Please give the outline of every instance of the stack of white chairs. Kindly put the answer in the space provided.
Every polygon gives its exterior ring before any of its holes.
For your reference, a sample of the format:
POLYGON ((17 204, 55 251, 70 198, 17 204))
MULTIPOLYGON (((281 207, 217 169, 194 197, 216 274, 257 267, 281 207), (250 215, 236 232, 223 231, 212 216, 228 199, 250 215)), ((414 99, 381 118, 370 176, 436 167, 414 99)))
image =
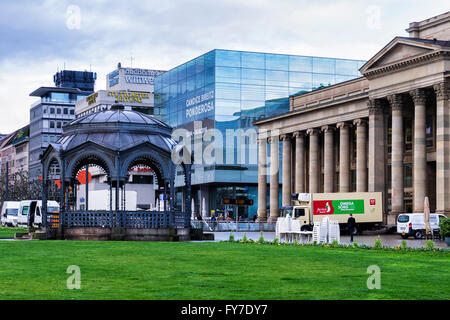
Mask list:
POLYGON ((300 222, 297 220, 293 220, 291 216, 289 214, 285 217, 280 217, 277 219, 276 228, 276 236, 280 241, 281 242, 292 242, 294 237, 294 233, 300 231, 300 222))
POLYGON ((338 221, 334 220, 330 220, 328 229, 329 231, 329 242, 331 243, 336 240, 339 244, 340 242, 340 229, 338 221))
POLYGON ((328 221, 329 221, 328 217, 325 217, 320 224, 320 233, 319 242, 322 243, 327 243, 328 241, 328 221))
POLYGON ((333 220, 329 220, 327 216, 320 222, 314 222, 312 241, 318 243, 332 243, 335 239, 340 244, 340 230, 338 221, 333 220))
POLYGON ((316 243, 319 243, 320 241, 320 222, 314 222, 313 231, 312 241, 316 243))

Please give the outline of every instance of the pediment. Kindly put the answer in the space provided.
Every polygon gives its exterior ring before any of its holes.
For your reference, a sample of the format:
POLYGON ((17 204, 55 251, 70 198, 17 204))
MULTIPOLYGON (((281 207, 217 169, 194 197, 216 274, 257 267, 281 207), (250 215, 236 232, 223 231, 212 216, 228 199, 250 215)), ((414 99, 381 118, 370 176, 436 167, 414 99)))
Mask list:
POLYGON ((374 68, 385 66, 393 63, 406 60, 410 58, 422 55, 434 50, 426 48, 414 46, 407 44, 398 44, 392 48, 378 59, 371 67, 374 68))
POLYGON ((424 43, 414 39, 400 38, 395 38, 367 62, 360 70, 362 74, 368 73, 372 70, 395 64, 428 54, 440 49, 440 46, 429 43, 424 43))

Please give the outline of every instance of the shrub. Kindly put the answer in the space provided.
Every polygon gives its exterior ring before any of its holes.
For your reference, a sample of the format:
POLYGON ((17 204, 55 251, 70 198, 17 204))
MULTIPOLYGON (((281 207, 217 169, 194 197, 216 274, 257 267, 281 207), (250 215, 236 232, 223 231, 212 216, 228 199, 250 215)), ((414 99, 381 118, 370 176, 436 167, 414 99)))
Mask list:
POLYGON ((358 248, 358 244, 355 240, 353 243, 353 247, 358 248))
POLYGON ((426 240, 425 242, 427 250, 428 249, 434 249, 435 245, 435 243, 431 240, 426 240))
POLYGON ((402 240, 401 244, 401 248, 403 249, 407 249, 407 241, 406 240, 402 240))
POLYGON ((331 244, 333 246, 338 246, 339 244, 339 242, 335 239, 334 239, 331 244))
POLYGON ((230 242, 234 242, 235 241, 234 236, 232 232, 230 232, 229 239, 230 242))
POLYGON ((275 245, 277 245, 279 241, 278 238, 273 238, 275 239, 271 242, 275 245))
POLYGON ((441 236, 448 237, 450 237, 450 218, 445 218, 441 220, 439 224, 440 230, 440 232, 441 236))
POLYGON ((258 242, 262 244, 265 242, 263 235, 263 233, 261 230, 260 235, 258 242))
POLYGON ((243 236, 243 240, 242 238, 243 242, 247 242, 248 240, 246 233, 246 231, 243 236))
POLYGON ((382 242, 380 236, 378 236, 374 243, 374 248, 379 249, 383 248, 382 247, 382 242))
POLYGON ((299 243, 296 237, 293 242, 294 245, 297 246, 299 245, 299 243))

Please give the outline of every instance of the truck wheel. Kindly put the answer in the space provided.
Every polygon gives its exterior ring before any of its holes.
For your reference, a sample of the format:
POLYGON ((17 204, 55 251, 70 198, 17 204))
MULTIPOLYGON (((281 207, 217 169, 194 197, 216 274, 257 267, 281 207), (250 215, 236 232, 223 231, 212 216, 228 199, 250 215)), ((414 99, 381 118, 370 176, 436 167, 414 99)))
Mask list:
POLYGON ((304 225, 301 227, 301 231, 312 231, 312 227, 308 225, 304 225))
POLYGON ((414 233, 414 238, 417 239, 421 239, 423 236, 423 232, 420 230, 415 230, 414 233))
POLYGON ((403 239, 407 239, 408 237, 408 236, 406 233, 405 235, 401 235, 401 236, 403 239))

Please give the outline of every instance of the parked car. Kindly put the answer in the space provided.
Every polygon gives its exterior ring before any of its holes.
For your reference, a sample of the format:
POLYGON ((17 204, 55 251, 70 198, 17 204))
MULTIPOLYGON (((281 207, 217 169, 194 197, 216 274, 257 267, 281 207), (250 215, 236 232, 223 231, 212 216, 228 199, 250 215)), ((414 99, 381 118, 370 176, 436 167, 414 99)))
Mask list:
POLYGON ((1 220, 2 226, 17 226, 18 215, 20 206, 20 202, 18 201, 4 201, 1 212, 1 220))
MULTIPOLYGON (((31 219, 33 225, 40 227, 42 224, 42 200, 24 200, 20 202, 20 206, 18 218, 18 225, 29 225, 29 219, 31 219)), ((59 213, 60 208, 58 202, 51 200, 47 200, 47 213, 59 213)))
MULTIPOLYGON (((402 238, 405 239, 410 236, 414 236, 417 240, 421 238, 425 235, 425 230, 424 213, 406 213, 404 214, 400 214, 397 219, 397 233, 401 234, 402 238)), ((446 216, 442 214, 430 213, 430 228, 433 230, 439 230, 439 220, 446 218, 446 216)))

